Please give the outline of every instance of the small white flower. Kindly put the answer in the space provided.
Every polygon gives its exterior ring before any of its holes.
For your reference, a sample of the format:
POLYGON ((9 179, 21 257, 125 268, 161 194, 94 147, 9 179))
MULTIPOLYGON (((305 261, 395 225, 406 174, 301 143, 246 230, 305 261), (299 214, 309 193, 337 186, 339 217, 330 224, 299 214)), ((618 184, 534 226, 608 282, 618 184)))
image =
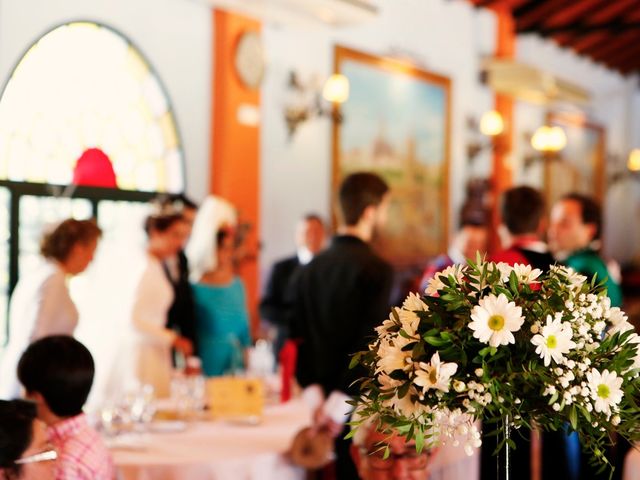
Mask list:
POLYGON ((484 373, 484 370, 482 368, 479 368, 475 369, 475 375, 478 377, 482 377, 484 373))
POLYGON ((621 421, 621 419, 619 415, 614 415, 611 420, 612 425, 615 426, 619 425, 621 421))
POLYGON ((466 386, 464 382, 458 380, 454 380, 453 385, 454 390, 459 393, 463 392, 466 388, 466 386))
POLYGON ((530 328, 530 332, 534 334, 535 334, 539 333, 540 329, 540 327, 537 322, 533 324, 532 324, 530 328))
POLYGON ((448 392, 451 378, 457 370, 458 364, 451 362, 441 362, 438 352, 432 356, 429 364, 422 362, 419 363, 419 369, 416 370, 416 375, 413 381, 416 385, 421 386, 424 393, 430 389, 435 389, 444 392, 448 392))
POLYGON ((397 393, 390 399, 384 402, 387 405, 394 409, 397 414, 402 415, 408 418, 416 418, 430 411, 429 407, 417 401, 413 401, 412 396, 418 396, 416 391, 412 386, 404 397, 399 398, 397 393))
POLYGON ((552 407, 554 411, 558 412, 559 410, 560 412, 560 405, 558 403, 554 403, 552 407))
POLYGON ((402 381, 391 378, 390 376, 384 373, 380 373, 377 378, 383 390, 389 390, 394 389, 401 386, 403 383, 402 381))
POLYGON ((437 294, 439 290, 445 287, 445 285, 442 280, 447 278, 452 275, 458 284, 462 283, 464 279, 464 275, 462 266, 458 265, 453 265, 446 268, 442 271, 435 274, 431 281, 429 283, 425 291, 425 295, 433 296, 437 294))
POLYGON ((570 324, 561 322, 559 319, 552 319, 548 315, 546 324, 542 329, 541 334, 536 335, 531 339, 531 343, 536 346, 536 352, 540 357, 544 359, 544 365, 549 366, 552 358, 556 364, 564 362, 564 355, 577 346, 572 340, 572 330, 570 324))
POLYGON ((611 414, 611 407, 615 407, 621 401, 623 394, 621 387, 623 380, 620 376, 619 378, 616 373, 605 370, 601 373, 594 368, 586 374, 591 392, 591 397, 595 402, 595 411, 607 414, 611 414))
POLYGON ((494 347, 516 342, 512 332, 519 331, 524 321, 522 314, 522 308, 517 306, 514 302, 509 302, 504 293, 497 296, 491 294, 480 299, 478 305, 474 307, 471 313, 471 318, 473 321, 469 323, 469 327, 474 331, 473 336, 482 342, 494 347))
POLYGON ((390 333, 389 330, 393 327, 397 325, 397 322, 392 312, 389 317, 389 318, 383 321, 382 325, 375 328, 376 331, 381 338, 386 336, 390 333))

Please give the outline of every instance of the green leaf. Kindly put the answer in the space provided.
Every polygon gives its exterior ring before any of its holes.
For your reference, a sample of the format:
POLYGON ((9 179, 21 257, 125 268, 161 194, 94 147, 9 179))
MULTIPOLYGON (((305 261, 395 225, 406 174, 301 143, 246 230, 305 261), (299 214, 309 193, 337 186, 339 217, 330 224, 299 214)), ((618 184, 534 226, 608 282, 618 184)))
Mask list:
POLYGON ((417 453, 421 453, 424 447, 425 440, 424 433, 421 431, 417 431, 415 437, 416 447, 417 453))
POLYGON ((577 411, 575 405, 572 405, 571 409, 570 410, 569 420, 572 427, 574 431, 577 430, 578 420, 577 415, 577 411))
POLYGON ((361 357, 363 356, 363 352, 359 352, 359 353, 354 354, 351 359, 349 366, 349 369, 352 369, 356 367, 360 362, 361 357))
POLYGON ((442 347, 449 344, 450 342, 451 341, 440 339, 442 338, 431 336, 425 336, 424 339, 427 343, 435 347, 442 347))

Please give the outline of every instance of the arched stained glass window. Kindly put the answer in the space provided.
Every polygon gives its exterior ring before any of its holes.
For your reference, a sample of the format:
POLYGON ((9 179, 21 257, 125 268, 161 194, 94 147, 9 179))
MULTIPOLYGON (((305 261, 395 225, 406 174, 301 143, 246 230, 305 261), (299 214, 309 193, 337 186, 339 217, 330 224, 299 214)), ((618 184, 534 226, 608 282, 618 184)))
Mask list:
POLYGON ((111 186, 126 190, 166 192, 181 192, 184 188, 183 157, 178 133, 168 99, 160 82, 138 50, 120 34, 107 27, 87 22, 73 22, 55 28, 32 45, 20 61, 8 81, 0 99, 0 180, 65 185, 72 183, 99 186, 111 186), (91 167, 96 155, 90 155, 89 164, 82 166, 77 160, 92 149, 98 149, 101 165, 91 167), (87 177, 106 175, 115 175, 115 183, 87 177))

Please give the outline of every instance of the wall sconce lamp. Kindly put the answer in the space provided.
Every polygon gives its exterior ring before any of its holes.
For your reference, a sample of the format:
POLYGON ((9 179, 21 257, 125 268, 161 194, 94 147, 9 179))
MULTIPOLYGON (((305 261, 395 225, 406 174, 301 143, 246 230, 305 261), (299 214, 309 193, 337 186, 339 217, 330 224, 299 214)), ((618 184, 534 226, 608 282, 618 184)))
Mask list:
POLYGON ((467 156, 469 161, 472 162, 478 154, 486 150, 498 150, 503 148, 503 144, 502 137, 505 130, 504 120, 499 112, 492 110, 484 113, 481 117, 479 124, 472 116, 468 120, 468 127, 471 132, 471 137, 477 136, 477 132, 480 132, 484 138, 478 140, 477 138, 471 141, 467 145, 467 156))
POLYGON ((290 139, 301 124, 315 117, 327 116, 337 123, 342 122, 342 116, 339 110, 339 105, 347 101, 349 97, 349 82, 347 77, 341 74, 333 74, 321 86, 315 78, 306 83, 301 82, 298 76, 294 71, 289 74, 288 89, 289 98, 285 106, 284 115, 290 139))
POLYGON ((565 132, 561 127, 557 126, 542 125, 532 134, 525 134, 535 152, 524 157, 524 167, 527 168, 537 161, 552 161, 561 159, 560 153, 567 145, 567 137, 565 132))
MULTIPOLYGON (((626 163, 625 168, 619 168, 612 173, 609 174, 608 181, 609 186, 629 178, 635 180, 640 180, 640 148, 636 148, 631 150, 626 163)), ((610 155, 607 159, 607 164, 620 164, 620 155, 610 155)))

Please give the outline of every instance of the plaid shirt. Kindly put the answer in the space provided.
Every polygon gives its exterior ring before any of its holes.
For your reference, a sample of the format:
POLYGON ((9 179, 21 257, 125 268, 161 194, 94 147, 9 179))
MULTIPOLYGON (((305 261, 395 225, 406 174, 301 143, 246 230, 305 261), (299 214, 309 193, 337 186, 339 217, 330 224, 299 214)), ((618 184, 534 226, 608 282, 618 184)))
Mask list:
POLYGON ((62 421, 48 428, 48 433, 50 441, 58 452, 58 458, 56 470, 56 480, 113 480, 115 473, 112 459, 109 452, 96 431, 90 427, 84 414, 80 414, 62 421))

